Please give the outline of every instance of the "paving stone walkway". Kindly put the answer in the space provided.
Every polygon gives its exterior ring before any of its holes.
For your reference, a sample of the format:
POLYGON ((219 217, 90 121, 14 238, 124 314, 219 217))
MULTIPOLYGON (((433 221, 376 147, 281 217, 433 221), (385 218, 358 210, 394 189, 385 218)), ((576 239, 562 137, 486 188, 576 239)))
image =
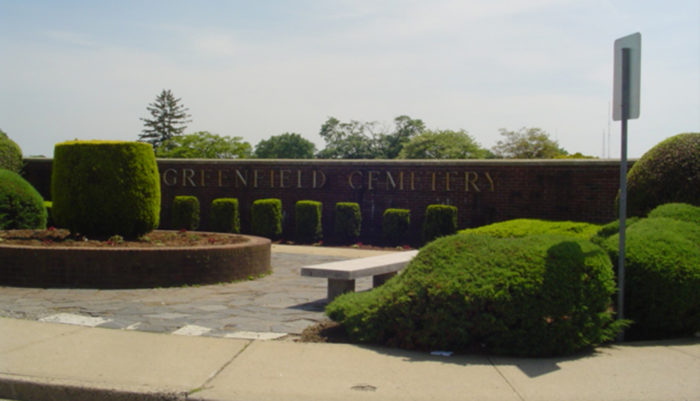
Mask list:
MULTIPOLYGON (((326 279, 301 277, 299 273, 301 266, 338 260, 349 259, 343 256, 291 253, 273 250, 271 262, 273 269, 272 274, 256 280, 214 285, 170 288, 112 290, 78 289, 47 289, 8 287, 0 287, 0 316, 5 317, 63 323, 97 327, 188 335, 239 338, 289 339, 299 335, 306 327, 324 319, 323 309, 326 303, 326 279)), ((357 291, 371 288, 371 278, 357 280, 357 291)))

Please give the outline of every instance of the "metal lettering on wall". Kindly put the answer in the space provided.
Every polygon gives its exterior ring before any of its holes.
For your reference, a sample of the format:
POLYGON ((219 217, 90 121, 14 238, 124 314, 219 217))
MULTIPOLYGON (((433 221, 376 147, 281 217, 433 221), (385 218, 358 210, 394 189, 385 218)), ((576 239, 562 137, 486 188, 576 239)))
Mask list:
MULTIPOLYGON (((169 168, 162 171, 161 176, 163 185, 167 187, 205 187, 271 189, 324 189, 330 181, 327 173, 319 169, 306 170, 298 169, 261 169, 251 168, 217 169, 169 168)), ((440 191, 495 192, 495 181, 489 172, 479 172, 471 170, 461 171, 435 171, 431 172, 406 170, 393 171, 387 170, 361 170, 357 169, 345 174, 341 182, 351 190, 388 191, 440 191)))

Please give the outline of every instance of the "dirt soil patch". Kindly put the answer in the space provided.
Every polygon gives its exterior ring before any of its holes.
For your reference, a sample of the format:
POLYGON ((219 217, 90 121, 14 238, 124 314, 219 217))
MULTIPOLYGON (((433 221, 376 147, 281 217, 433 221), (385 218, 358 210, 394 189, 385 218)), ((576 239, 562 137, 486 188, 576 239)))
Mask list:
POLYGON ((51 228, 44 230, 10 230, 0 231, 0 245, 23 245, 47 247, 103 247, 136 248, 181 247, 233 244, 245 241, 243 237, 226 234, 204 232, 172 231, 153 231, 137 239, 127 240, 117 234, 108 238, 88 238, 80 234, 74 234, 65 229, 55 229, 51 228))
POLYGON ((351 343, 344 329, 340 325, 339 323, 329 320, 325 320, 306 328, 302 333, 298 341, 301 342, 324 343, 351 343))

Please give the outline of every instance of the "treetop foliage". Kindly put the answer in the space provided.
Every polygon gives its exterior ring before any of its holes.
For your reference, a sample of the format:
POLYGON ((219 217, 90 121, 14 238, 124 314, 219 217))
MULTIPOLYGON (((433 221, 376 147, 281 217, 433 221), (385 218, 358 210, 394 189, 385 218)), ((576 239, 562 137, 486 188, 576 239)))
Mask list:
POLYGON ((183 133, 187 126, 192 121, 188 118, 192 116, 186 112, 190 111, 180 103, 181 98, 175 98, 171 91, 164 89, 157 97, 155 102, 148 105, 147 108, 152 118, 140 118, 144 123, 145 127, 139 137, 139 141, 151 143, 156 150, 164 142, 183 133))
POLYGON ((258 158, 298 159, 309 159, 313 158, 316 151, 316 147, 311 141, 307 140, 297 133, 284 133, 284 134, 273 136, 266 140, 262 140, 256 145, 255 149, 254 156, 258 158))
POLYGON ((252 149, 251 145, 247 142, 243 141, 241 137, 220 136, 206 131, 201 131, 190 134, 175 136, 165 141, 156 150, 156 157, 173 158, 192 158, 215 159, 234 159, 251 157, 252 149))
POLYGON ((399 159, 478 159, 489 158, 490 155, 488 150, 481 148, 479 144, 464 130, 455 131, 449 130, 427 130, 413 138, 403 146, 398 156, 399 159))
POLYGON ((504 140, 499 140, 493 148, 493 153, 499 158, 524 159, 549 159, 568 155, 567 151, 560 147, 557 141, 551 139, 548 133, 539 128, 528 128, 524 127, 516 131, 509 131, 505 129, 499 129, 500 135, 504 137, 504 140))

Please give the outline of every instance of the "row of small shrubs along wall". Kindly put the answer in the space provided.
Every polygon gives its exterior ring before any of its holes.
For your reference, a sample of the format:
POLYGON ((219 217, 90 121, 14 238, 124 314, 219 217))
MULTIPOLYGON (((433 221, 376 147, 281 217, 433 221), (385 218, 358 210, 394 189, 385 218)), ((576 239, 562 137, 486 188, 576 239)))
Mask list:
MULTIPOLYGON (((275 198, 255 200, 251 209, 251 232, 255 235, 276 239, 282 235, 282 207, 281 200, 275 198)), ((313 243, 323 239, 322 218, 322 203, 317 201, 302 200, 295 203, 295 240, 302 243, 313 243)), ((439 237, 452 234, 457 231, 457 207, 445 205, 429 205, 426 211, 426 216, 423 227, 423 238, 426 243, 439 237)), ((338 202, 335 206, 334 233, 337 240, 342 243, 356 243, 361 234, 362 218, 359 204, 352 202, 338 202)), ((390 208, 383 211, 382 230, 384 243, 388 245, 406 245, 410 240, 410 210, 390 208)), ((238 200, 231 198, 219 198, 212 202, 210 216, 212 231, 240 233, 240 221, 238 200)), ((172 225, 178 229, 196 230, 199 225, 200 207, 198 199, 193 196, 176 196, 173 203, 172 216, 172 225)))

